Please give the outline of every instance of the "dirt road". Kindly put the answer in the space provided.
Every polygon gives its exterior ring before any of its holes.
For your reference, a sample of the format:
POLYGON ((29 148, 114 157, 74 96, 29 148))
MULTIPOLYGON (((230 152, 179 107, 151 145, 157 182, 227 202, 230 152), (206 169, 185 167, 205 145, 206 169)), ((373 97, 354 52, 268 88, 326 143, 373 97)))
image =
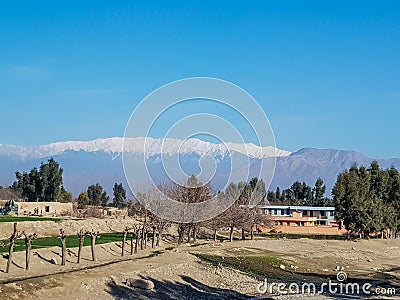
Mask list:
MULTIPOLYGON (((203 245, 175 247, 166 249, 161 246, 155 256, 148 257, 154 250, 149 249, 141 252, 140 256, 133 259, 126 254, 125 261, 119 262, 121 248, 120 242, 97 246, 99 263, 90 262, 90 250, 85 248, 83 265, 76 265, 76 249, 71 249, 66 267, 51 264, 47 261, 52 258, 59 260, 60 248, 55 248, 36 250, 37 254, 32 259, 32 267, 29 272, 23 271, 24 252, 16 253, 14 266, 10 275, 0 272, 0 291, 1 299, 192 299, 246 299, 250 297, 265 296, 257 293, 257 286, 262 282, 259 278, 222 265, 214 265, 200 260, 195 254, 206 254, 224 258, 242 256, 262 256, 277 257, 285 262, 286 268, 280 271, 286 272, 289 277, 293 274, 311 274, 323 279, 336 277, 338 266, 348 274, 350 280, 364 280, 370 282, 384 282, 396 288, 400 294, 400 240, 340 241, 322 241, 302 239, 300 240, 277 240, 239 241, 231 243, 208 243, 203 245), (153 289, 130 288, 123 283, 130 278, 143 278, 151 281, 154 285, 153 289), (34 276, 35 278, 20 280, 27 276, 34 276), (75 270, 79 267, 90 268, 83 270, 75 270), (67 271, 74 272, 47 275, 67 271), (11 283, 3 283, 10 280, 16 280, 11 283)), ((303 299, 342 299, 331 296, 308 296, 303 299)), ((5 270, 6 259, 0 257, 0 270, 5 270)), ((292 299, 293 296, 274 297, 273 299, 292 299)))

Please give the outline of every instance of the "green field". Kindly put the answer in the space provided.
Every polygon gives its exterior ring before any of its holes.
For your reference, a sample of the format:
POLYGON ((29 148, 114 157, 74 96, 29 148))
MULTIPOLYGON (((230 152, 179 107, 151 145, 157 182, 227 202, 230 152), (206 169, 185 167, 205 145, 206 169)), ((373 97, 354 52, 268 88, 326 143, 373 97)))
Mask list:
POLYGON ((18 216, 13 216, 3 215, 5 216, 0 216, 0 223, 5 222, 17 222, 36 221, 48 221, 59 222, 62 220, 59 218, 39 217, 18 216))
POLYGON ((246 273, 258 276, 267 276, 268 274, 287 273, 279 268, 282 265, 287 266, 287 262, 279 258, 271 256, 260 256, 256 255, 242 256, 223 256, 205 254, 195 253, 191 253, 200 259, 208 263, 210 263, 216 266, 220 265, 231 268, 239 270, 246 273))
MULTIPOLYGON (((32 249, 37 249, 57 246, 61 247, 61 243, 59 237, 43 237, 32 241, 32 249)), ((117 242, 122 241, 123 237, 123 233, 105 233, 100 235, 96 240, 96 244, 101 244, 113 242, 117 242)), ((74 235, 67 237, 66 244, 67 248, 73 248, 79 246, 79 241, 78 236, 74 235)), ((25 251, 25 246, 24 239, 17 239, 14 249, 16 251, 25 251)), ((84 246, 90 246, 90 236, 85 237, 84 246)), ((8 247, 0 247, 0 253, 8 252, 8 247)), ((9 240, 2 240, 0 243, 8 244, 9 240)), ((129 240, 130 235, 128 235, 129 240)))

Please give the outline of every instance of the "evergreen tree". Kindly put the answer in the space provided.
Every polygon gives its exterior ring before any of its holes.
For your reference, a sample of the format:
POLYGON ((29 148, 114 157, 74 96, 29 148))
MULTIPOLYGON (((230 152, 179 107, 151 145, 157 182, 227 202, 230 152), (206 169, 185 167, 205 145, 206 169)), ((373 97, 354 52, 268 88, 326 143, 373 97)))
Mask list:
POLYGON ((400 181, 397 180, 398 173, 396 169, 386 170, 381 170, 377 162, 373 162, 368 170, 363 166, 359 168, 354 166, 338 175, 337 181, 333 189, 332 193, 336 210, 336 219, 342 221, 348 230, 355 232, 364 237, 368 237, 369 233, 374 232, 381 231, 385 229, 398 230, 400 225, 397 217, 400 211, 396 205, 396 194, 400 192, 397 185, 400 181))
POLYGON ((121 182, 120 184, 115 183, 113 189, 113 196, 114 194, 113 202, 113 206, 114 206, 120 209, 121 208, 125 207, 126 203, 126 191, 123 186, 121 182))
POLYGON ((85 190, 85 192, 80 193, 77 200, 78 204, 82 206, 88 205, 90 204, 90 200, 88 196, 88 194, 85 190))
POLYGON ((39 183, 41 191, 40 198, 44 201, 55 201, 60 195, 62 191, 62 186, 63 180, 62 178, 63 170, 55 160, 51 157, 46 164, 42 163, 40 167, 40 171, 39 172, 40 176, 39 183))
POLYGON ((18 172, 15 173, 17 179, 11 187, 13 191, 21 195, 21 197, 27 201, 58 201, 63 191, 62 182, 63 184, 63 170, 55 160, 51 157, 46 164, 42 162, 39 170, 34 167, 29 173, 25 172, 22 173, 18 172))
POLYGON ((317 206, 325 206, 325 202, 326 198, 324 197, 326 190, 326 185, 324 185, 323 180, 319 177, 316 181, 315 186, 313 190, 314 194, 314 199, 313 204, 317 206))
POLYGON ((106 192, 107 191, 104 191, 102 186, 98 183, 95 185, 88 186, 87 193, 89 199, 89 203, 90 205, 99 206, 103 206, 103 207, 107 206, 108 200, 109 202, 109 197, 106 192))

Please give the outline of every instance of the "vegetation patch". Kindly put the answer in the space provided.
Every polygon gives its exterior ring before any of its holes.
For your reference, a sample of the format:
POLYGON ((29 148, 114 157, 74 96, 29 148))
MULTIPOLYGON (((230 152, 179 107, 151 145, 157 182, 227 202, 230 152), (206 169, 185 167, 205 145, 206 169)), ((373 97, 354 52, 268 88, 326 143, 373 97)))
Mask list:
POLYGON ((39 217, 20 216, 15 216, 3 215, 5 216, 0 216, 0 223, 5 222, 18 222, 37 221, 48 221, 59 222, 62 220, 59 218, 39 217))
POLYGON ((281 275, 287 275, 288 272, 284 271, 279 267, 283 266, 287 267, 287 263, 283 260, 272 256, 227 256, 227 257, 205 254, 191 253, 200 259, 204 261, 212 264, 215 266, 221 266, 228 267, 250 274, 262 277, 271 277, 270 274, 281 275))

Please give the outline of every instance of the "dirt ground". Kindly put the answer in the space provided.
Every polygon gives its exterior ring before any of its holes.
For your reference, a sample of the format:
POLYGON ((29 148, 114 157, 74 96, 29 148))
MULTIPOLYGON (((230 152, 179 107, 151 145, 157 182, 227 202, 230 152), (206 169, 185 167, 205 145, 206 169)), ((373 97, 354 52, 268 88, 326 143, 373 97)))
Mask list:
MULTIPOLYGON (((245 299, 266 296, 257 292, 257 286, 261 283, 260 279, 222 265, 215 265, 199 260, 194 254, 209 254, 224 257, 250 255, 266 255, 281 258, 288 265, 287 269, 279 271, 286 272, 288 278, 294 274, 311 274, 325 280, 336 277, 338 266, 348 274, 348 281, 363 280, 372 282, 381 281, 397 289, 397 295, 400 295, 400 240, 324 241, 304 239, 296 240, 268 240, 207 243, 193 246, 185 245, 179 247, 165 243, 157 249, 142 250, 139 255, 132 256, 128 253, 121 259, 121 243, 113 243, 96 246, 98 262, 90 262, 90 246, 84 249, 83 260, 79 266, 76 262, 77 249, 70 249, 66 266, 55 265, 49 262, 53 258, 60 262, 60 248, 33 250, 30 271, 24 271, 24 252, 17 252, 10 274, 4 273, 6 262, 5 257, 0 257, 0 299, 192 299, 245 299), (142 278, 153 281, 154 289, 130 288, 123 283, 129 278, 142 278)), ((306 295, 308 296, 273 296, 268 299, 292 299, 300 297, 304 299, 343 299, 342 297, 306 295)), ((371 297, 375 299, 400 299, 393 297, 371 297)))

